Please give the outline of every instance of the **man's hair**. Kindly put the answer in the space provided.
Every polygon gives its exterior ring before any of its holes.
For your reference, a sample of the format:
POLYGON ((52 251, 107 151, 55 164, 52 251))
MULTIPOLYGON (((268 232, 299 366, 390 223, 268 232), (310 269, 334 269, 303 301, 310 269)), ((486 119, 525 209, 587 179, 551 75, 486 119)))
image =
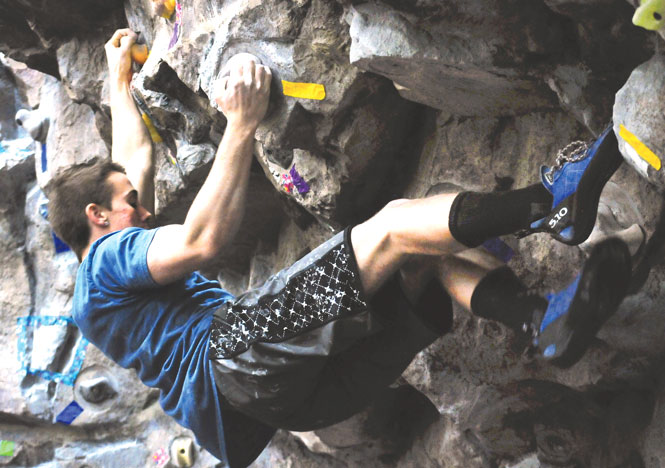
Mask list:
POLYGON ((125 173, 124 168, 119 164, 106 160, 91 165, 83 166, 75 166, 67 169, 53 179, 49 188, 48 219, 57 236, 70 246, 80 260, 84 249, 88 244, 91 233, 85 209, 88 204, 94 203, 111 210, 113 187, 108 180, 108 176, 113 172, 125 173))

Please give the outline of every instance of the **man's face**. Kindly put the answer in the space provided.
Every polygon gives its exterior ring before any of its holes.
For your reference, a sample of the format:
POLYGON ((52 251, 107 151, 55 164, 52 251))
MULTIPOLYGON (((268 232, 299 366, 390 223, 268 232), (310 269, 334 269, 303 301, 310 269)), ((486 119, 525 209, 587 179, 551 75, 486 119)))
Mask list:
POLYGON ((108 176, 107 181, 113 186, 113 193, 110 212, 108 212, 109 227, 112 232, 129 227, 135 227, 148 228, 148 221, 152 214, 144 208, 139 202, 138 197, 138 193, 134 188, 125 174, 118 172, 113 172, 108 176))

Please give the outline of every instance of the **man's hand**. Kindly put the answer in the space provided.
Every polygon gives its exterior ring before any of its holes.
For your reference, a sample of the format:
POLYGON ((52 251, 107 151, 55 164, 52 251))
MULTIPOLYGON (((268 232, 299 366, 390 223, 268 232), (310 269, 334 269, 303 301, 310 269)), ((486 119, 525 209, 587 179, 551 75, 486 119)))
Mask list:
POLYGON ((227 120, 227 125, 231 128, 247 131, 253 134, 266 113, 268 106, 270 92, 271 72, 269 68, 262 65, 257 65, 252 59, 243 59, 231 69, 229 75, 218 80, 214 87, 214 98, 227 120))
POLYGON ((109 41, 105 44, 105 48, 109 70, 110 85, 114 86, 121 85, 130 83, 132 76, 132 62, 130 53, 130 49, 137 39, 137 34, 129 29, 118 29, 113 35, 109 41))

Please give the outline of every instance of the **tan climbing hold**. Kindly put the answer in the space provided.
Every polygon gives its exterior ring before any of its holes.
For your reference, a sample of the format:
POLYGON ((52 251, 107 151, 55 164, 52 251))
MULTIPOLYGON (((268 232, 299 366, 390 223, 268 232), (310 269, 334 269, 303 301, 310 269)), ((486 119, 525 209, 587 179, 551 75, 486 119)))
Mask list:
POLYGON ((222 78, 228 76, 229 76, 231 69, 239 64, 254 61, 256 65, 261 65, 262 63, 260 59, 254 55, 249 53, 239 53, 234 55, 227 61, 223 67, 219 76, 222 78))
POLYGON ((171 463, 180 468, 187 468, 193 466, 195 454, 194 453, 194 443, 192 439, 188 437, 183 436, 176 438, 172 441, 170 451, 171 463))

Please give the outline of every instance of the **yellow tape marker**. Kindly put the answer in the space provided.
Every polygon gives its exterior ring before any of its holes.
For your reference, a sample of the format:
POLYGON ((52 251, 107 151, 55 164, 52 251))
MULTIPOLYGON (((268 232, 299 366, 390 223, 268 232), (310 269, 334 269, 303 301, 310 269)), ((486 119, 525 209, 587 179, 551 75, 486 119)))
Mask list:
POLYGON ((299 98, 318 100, 323 100, 326 96, 325 89, 322 84, 308 83, 298 83, 282 80, 283 92, 285 96, 289 96, 299 98))
POLYGON ((147 127, 153 142, 158 143, 162 142, 163 140, 156 129, 150 118, 146 113, 142 113, 142 115, 141 116, 144 122, 147 127))
POLYGON ((661 169, 661 159, 654 153, 632 133, 622 124, 620 124, 620 130, 619 135, 637 152, 639 156, 651 165, 657 171, 661 169))

